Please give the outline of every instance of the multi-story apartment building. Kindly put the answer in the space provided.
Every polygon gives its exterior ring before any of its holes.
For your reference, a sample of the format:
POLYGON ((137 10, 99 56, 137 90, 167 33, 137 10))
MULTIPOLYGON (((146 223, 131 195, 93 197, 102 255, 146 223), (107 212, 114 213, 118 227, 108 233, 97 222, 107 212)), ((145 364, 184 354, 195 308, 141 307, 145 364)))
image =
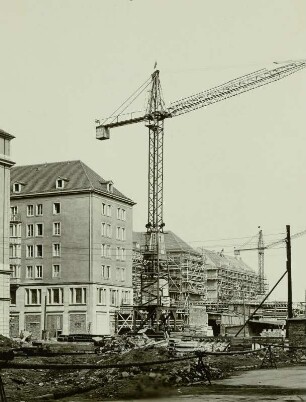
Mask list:
POLYGON ((9 191, 10 185, 10 169, 13 164, 10 158, 10 142, 14 137, 11 135, 0 129, 0 335, 9 336, 9 320, 10 294, 10 281, 9 258, 8 250, 9 246, 9 220, 8 216, 10 199, 9 191))
POLYGON ((246 301, 255 300, 259 294, 259 279, 258 274, 241 259, 226 255, 222 252, 218 253, 210 250, 203 250, 203 254, 205 258, 205 268, 207 275, 207 300, 212 303, 223 303, 227 304, 236 301, 246 301))
POLYGON ((108 334, 114 332, 115 322, 115 311, 122 304, 130 304, 132 299, 132 209, 134 202, 118 191, 113 185, 112 181, 106 181, 81 161, 64 162, 14 167, 11 172, 11 223, 10 227, 11 309, 11 335, 16 336, 23 330, 29 331, 38 339, 44 330, 48 335, 84 333, 99 334, 108 334))

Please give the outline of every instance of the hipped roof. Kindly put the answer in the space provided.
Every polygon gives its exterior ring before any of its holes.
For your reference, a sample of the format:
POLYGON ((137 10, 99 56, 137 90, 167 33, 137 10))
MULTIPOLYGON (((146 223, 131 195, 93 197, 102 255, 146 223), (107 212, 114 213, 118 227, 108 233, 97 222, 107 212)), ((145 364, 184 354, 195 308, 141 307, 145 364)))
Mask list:
POLYGON ((20 194, 11 193, 11 196, 17 196, 43 194, 58 192, 59 193, 69 193, 69 191, 82 191, 86 190, 100 193, 113 198, 118 198, 127 203, 132 205, 136 204, 114 187, 111 192, 107 191, 107 185, 110 181, 103 178, 80 160, 74 161, 69 161, 59 162, 20 166, 16 166, 11 169, 11 191, 14 183, 23 183, 20 194), (55 183, 58 178, 65 178, 65 185, 64 189, 56 189, 55 183))

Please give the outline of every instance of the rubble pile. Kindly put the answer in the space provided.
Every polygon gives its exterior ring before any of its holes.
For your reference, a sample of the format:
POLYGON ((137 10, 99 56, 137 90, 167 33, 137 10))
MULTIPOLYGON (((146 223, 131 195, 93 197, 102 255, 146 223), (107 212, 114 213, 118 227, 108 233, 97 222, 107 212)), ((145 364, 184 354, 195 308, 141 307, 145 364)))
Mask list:
POLYGON ((169 340, 169 346, 173 353, 180 354, 197 350, 200 350, 204 352, 220 352, 225 350, 228 345, 228 342, 216 339, 215 341, 210 338, 206 340, 202 338, 198 340, 190 338, 172 338, 172 336, 169 340))
POLYGON ((96 353, 106 355, 104 354, 125 353, 134 349, 147 349, 153 347, 165 347, 169 344, 166 340, 158 341, 153 340, 148 337, 144 332, 142 334, 130 336, 124 335, 120 336, 104 337, 94 338, 95 351, 96 353))
MULTIPOLYGON (((165 341, 155 341, 141 334, 129 337, 125 336, 96 339, 92 346, 93 350, 98 348, 97 353, 61 356, 35 356, 28 357, 20 355, 15 357, 15 363, 24 362, 36 364, 41 363, 54 363, 115 364, 120 368, 101 369, 63 370, 52 370, 32 369, 28 370, 14 369, 2 369, 1 373, 7 398, 14 401, 59 400, 74 395, 80 395, 84 394, 84 398, 90 398, 94 401, 106 399, 135 398, 146 398, 170 395, 180 387, 205 386, 209 383, 197 367, 198 358, 194 358, 189 360, 144 366, 132 365, 136 362, 141 362, 163 361, 172 359, 165 341), (128 367, 120 367, 120 364, 128 364, 128 367)), ((210 376, 212 381, 228 376, 235 370, 245 370, 260 367, 265 354, 265 350, 258 353, 249 355, 208 355, 203 357, 204 364, 209 368, 210 376)), ((276 348, 274 353, 278 366, 306 361, 305 352, 298 351, 293 353, 276 348)), ((213 347, 210 340, 205 347, 213 351, 224 346, 217 341, 213 347)), ((59 343, 56 348, 60 348, 59 343)))
POLYGON ((0 352, 3 351, 13 348, 18 347, 21 345, 17 342, 0 334, 0 352))

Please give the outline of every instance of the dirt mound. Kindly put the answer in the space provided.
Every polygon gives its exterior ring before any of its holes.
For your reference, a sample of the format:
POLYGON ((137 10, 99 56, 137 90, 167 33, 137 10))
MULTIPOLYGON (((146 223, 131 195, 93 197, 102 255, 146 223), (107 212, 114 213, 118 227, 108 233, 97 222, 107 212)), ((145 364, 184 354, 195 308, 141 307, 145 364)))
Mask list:
POLYGON ((9 349, 19 347, 19 344, 11 339, 6 337, 2 335, 0 335, 0 351, 6 350, 9 349))

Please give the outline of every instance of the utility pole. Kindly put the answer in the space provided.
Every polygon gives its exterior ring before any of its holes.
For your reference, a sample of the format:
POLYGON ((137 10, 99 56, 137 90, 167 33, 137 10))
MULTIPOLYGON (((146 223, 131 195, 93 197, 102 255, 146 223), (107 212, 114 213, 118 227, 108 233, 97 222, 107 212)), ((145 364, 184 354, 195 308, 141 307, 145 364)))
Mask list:
POLYGON ((260 229, 260 225, 258 228, 261 230, 259 230, 258 245, 258 273, 259 283, 258 290, 260 295, 264 295, 265 293, 265 288, 264 269, 264 249, 265 249, 264 245, 262 229, 260 229))
POLYGON ((288 305, 287 309, 288 313, 288 319, 293 318, 292 303, 292 285, 291 264, 291 242, 290 229, 290 225, 286 225, 286 244, 287 258, 286 265, 287 269, 288 287, 288 305))
POLYGON ((243 323, 244 339, 246 336, 246 312, 245 299, 245 295, 243 291, 243 323))

